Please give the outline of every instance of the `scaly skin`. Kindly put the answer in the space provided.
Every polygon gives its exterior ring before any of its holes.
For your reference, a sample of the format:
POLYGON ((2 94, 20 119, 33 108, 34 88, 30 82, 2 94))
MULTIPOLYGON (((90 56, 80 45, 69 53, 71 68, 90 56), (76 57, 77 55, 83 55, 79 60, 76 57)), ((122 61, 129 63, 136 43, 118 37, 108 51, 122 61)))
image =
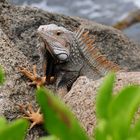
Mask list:
MULTIPOLYGON (((49 84, 51 83, 51 79, 52 77, 57 78, 56 84, 57 86, 57 92, 61 97, 64 96, 71 87, 74 81, 81 75, 87 76, 88 78, 97 79, 104 75, 108 72, 111 71, 115 71, 115 72, 120 70, 119 66, 114 63, 109 61, 106 57, 102 56, 102 55, 99 50, 95 47, 94 40, 90 39, 88 35, 88 32, 84 32, 84 29, 80 29, 76 32, 72 32, 62 27, 52 24, 48 25, 41 25, 38 29, 38 34, 44 43, 40 48, 41 52, 42 64, 42 68, 44 73, 43 77, 39 77, 37 74, 35 65, 33 68, 33 74, 26 69, 22 67, 19 68, 19 71, 25 75, 34 82, 31 83, 34 84, 39 88, 42 85, 46 83, 49 84)), ((31 128, 37 124, 41 124, 43 123, 43 119, 42 114, 39 113, 39 109, 37 112, 34 112, 32 108, 28 106, 27 111, 24 111, 27 117, 25 117, 33 122, 31 126, 31 128)), ((19 107, 23 110, 25 110, 26 109, 22 106, 19 107)))
POLYGON ((80 28, 77 32, 72 32, 63 27, 60 27, 54 24, 51 24, 47 25, 42 25, 38 28, 37 32, 39 36, 42 40, 43 44, 40 48, 41 52, 42 64, 42 68, 44 73, 43 77, 41 77, 37 76, 36 71, 35 69, 33 74, 32 74, 25 69, 23 68, 19 70, 30 79, 31 79, 36 86, 39 87, 45 83, 50 84, 51 82, 52 77, 54 78, 52 79, 57 79, 56 82, 57 92, 62 91, 60 92, 64 91, 62 95, 68 91, 71 87, 74 82, 79 76, 83 75, 95 80, 103 76, 107 73, 111 71, 117 72, 117 71, 121 70, 119 66, 113 62, 108 60, 106 57, 101 54, 94 43, 94 39, 91 39, 88 34, 89 33, 84 31, 84 28, 80 28))
POLYGON ((43 66, 44 64, 46 69, 50 66, 53 67, 49 70, 51 71, 46 71, 46 75, 47 77, 51 75, 55 76, 59 78, 58 84, 57 85, 58 89, 61 88, 65 87, 70 88, 74 81, 81 75, 87 76, 88 78, 97 79, 106 74, 107 72, 112 71, 119 71, 120 69, 118 65, 110 61, 100 53, 100 51, 95 47, 94 40, 92 39, 88 36, 88 32, 85 32, 84 29, 80 28, 77 32, 72 32, 63 27, 60 27, 54 24, 49 24, 51 25, 41 25, 38 29, 37 31, 41 39, 43 40, 44 44, 41 49, 43 61, 43 66), (50 55, 45 55, 48 54, 50 55))

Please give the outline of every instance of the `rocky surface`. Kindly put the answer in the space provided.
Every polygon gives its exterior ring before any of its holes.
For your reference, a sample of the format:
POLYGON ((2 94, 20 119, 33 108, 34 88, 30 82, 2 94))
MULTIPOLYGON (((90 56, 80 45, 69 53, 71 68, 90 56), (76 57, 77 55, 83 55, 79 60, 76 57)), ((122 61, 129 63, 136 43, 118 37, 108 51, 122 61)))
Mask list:
POLYGON ((15 43, 19 50, 21 50, 26 57, 27 57, 30 62, 36 63, 38 60, 38 51, 37 47, 39 42, 37 38, 36 31, 36 30, 40 25, 53 23, 58 25, 63 26, 70 30, 75 31, 80 25, 83 26, 89 30, 91 35, 94 35, 96 38, 95 42, 97 47, 100 49, 103 54, 107 56, 110 60, 114 61, 119 64, 124 68, 125 67, 129 70, 138 70, 140 69, 140 65, 139 63, 140 59, 139 54, 140 56, 140 46, 136 45, 125 36, 120 31, 108 26, 106 26, 90 21, 82 19, 69 17, 57 14, 47 12, 34 8, 16 6, 8 4, 1 2, 0 5, 0 25, 3 30, 10 39, 11 40, 15 43))
MULTIPOLYGON (((0 65, 2 65, 5 71, 6 75, 6 81, 4 85, 0 87, 0 104, 1 102, 0 111, 0 115, 4 115, 8 120, 12 120, 22 114, 17 109, 14 103, 32 103, 36 109, 36 106, 34 92, 35 88, 28 86, 29 80, 20 74, 17 69, 18 66, 25 66, 31 70, 33 64, 37 64, 38 69, 39 73, 41 70, 38 52, 38 46, 39 42, 38 38, 36 34, 36 30, 40 25, 54 23, 65 27, 73 31, 77 29, 81 25, 90 31, 90 34, 96 36, 96 45, 101 49, 102 53, 107 55, 109 59, 113 60, 119 64, 124 68, 137 71, 140 70, 140 46, 136 45, 125 36, 119 31, 110 27, 82 19, 69 17, 61 15, 45 12, 41 10, 33 8, 27 7, 23 7, 11 5, 5 0, 1 0, 0 3, 0 65)), ((89 82, 90 80, 85 78, 81 78, 75 85, 69 93, 65 96, 65 100, 71 107, 73 111, 77 114, 78 118, 85 118, 81 120, 90 133, 94 123, 95 125, 94 118, 90 118, 85 124, 85 120, 87 119, 86 115, 90 113, 94 113, 90 108, 86 110, 85 114, 84 111, 87 105, 92 106, 91 102, 94 98, 96 92, 93 92, 99 84, 101 82, 95 81, 89 82), (75 111, 79 110, 79 107, 75 105, 76 102, 82 105, 80 110, 82 113, 75 111), (88 84, 88 89, 86 92, 85 90, 87 86, 88 84), (81 97, 79 98, 78 94, 81 94, 81 97), (88 100, 81 102, 87 98, 88 100), (75 96, 72 94, 75 93, 75 96), (74 88, 76 92, 74 92, 74 88), (77 90, 81 90, 80 92, 77 90)), ((36 127, 29 131, 27 136, 27 140, 35 140, 44 134, 42 127, 36 127)))
MULTIPOLYGON (((22 64, 29 68, 30 65, 29 64, 28 59, 21 51, 16 48, 14 43, 11 41, 9 39, 1 29, 0 30, 0 65, 4 68, 5 72, 6 80, 4 84, 5 85, 0 86, 0 116, 5 116, 8 120, 12 120, 20 115, 22 116, 22 115, 18 108, 17 104, 27 104, 31 103, 36 106, 35 101, 35 95, 34 97, 35 92, 35 88, 33 87, 28 86, 28 80, 18 73, 18 66, 22 64)), ((27 139, 31 140, 32 139, 36 139, 40 136, 44 135, 44 131, 39 127, 37 128, 32 130, 28 133, 27 138, 27 139)), ((31 62, 29 63, 32 64, 31 62)))
MULTIPOLYGON (((81 77, 77 79, 77 80, 73 85, 72 89, 71 90, 64 98, 65 103, 67 103, 74 112, 77 117, 80 121, 85 129, 88 133, 91 136, 96 125, 96 106, 95 108, 96 100, 96 95, 101 84, 102 84, 103 78, 100 79, 95 81, 89 79, 85 77, 81 77)), ((140 85, 140 72, 120 72, 122 73, 117 73, 116 78, 116 82, 114 86, 114 93, 118 92, 119 91, 124 87, 128 85, 134 84, 135 85, 140 85)))

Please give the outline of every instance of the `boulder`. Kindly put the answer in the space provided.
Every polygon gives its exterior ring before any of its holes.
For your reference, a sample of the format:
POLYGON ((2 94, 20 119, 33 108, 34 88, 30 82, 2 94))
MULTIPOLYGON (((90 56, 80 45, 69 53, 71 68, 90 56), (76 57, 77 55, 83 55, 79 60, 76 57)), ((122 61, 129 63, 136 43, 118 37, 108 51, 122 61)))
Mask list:
POLYGON ((39 41, 37 38, 37 33, 36 35, 37 28, 41 25, 53 23, 66 28, 72 31, 76 31, 79 26, 82 26, 89 31, 92 36, 94 35, 96 39, 95 41, 96 47, 100 49, 101 53, 107 57, 109 59, 117 63, 122 66, 122 68, 130 70, 139 70, 140 68, 140 63, 139 65, 140 59, 140 46, 135 44, 134 42, 129 40, 122 32, 112 27, 107 26, 99 24, 95 22, 79 18, 71 17, 66 16, 48 12, 36 8, 26 7, 22 7, 8 4, 8 3, 4 0, 0 2, 0 26, 2 29, 10 39, 11 40, 15 43, 19 50, 21 50, 23 53, 28 59, 31 62, 37 63, 38 61, 38 47, 39 41))
MULTIPOLYGON (((69 93, 66 94, 63 100, 64 100, 66 104, 68 104, 71 109, 74 113, 78 119, 82 124, 82 125, 88 133, 90 136, 95 131, 93 131, 96 126, 96 96, 98 92, 98 90, 101 84, 102 84, 103 78, 94 81, 83 76, 84 77, 79 77, 75 83, 73 84, 72 88, 69 93)), ((114 93, 116 93, 122 89, 124 87, 130 85, 140 85, 140 72, 122 72, 116 74, 116 82, 114 86, 114 93)))

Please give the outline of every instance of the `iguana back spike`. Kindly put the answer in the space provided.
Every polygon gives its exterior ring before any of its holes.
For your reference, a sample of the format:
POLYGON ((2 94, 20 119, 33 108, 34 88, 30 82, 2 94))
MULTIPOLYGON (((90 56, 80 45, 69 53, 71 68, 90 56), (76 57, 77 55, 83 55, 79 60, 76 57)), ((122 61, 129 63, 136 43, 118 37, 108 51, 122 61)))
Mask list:
POLYGON ((84 32, 84 28, 80 28, 77 32, 75 36, 79 44, 79 50, 83 55, 90 65, 92 67, 101 73, 101 75, 105 75, 107 72, 112 71, 116 72, 120 70, 122 69, 116 64, 107 59, 106 57, 102 55, 100 51, 95 46, 95 38, 92 40, 89 35, 89 32, 88 31, 84 32))
POLYGON ((89 31, 87 31, 81 35, 84 37, 88 37, 89 31))
POLYGON ((84 28, 79 28, 79 29, 76 33, 75 37, 78 39, 80 38, 84 31, 84 28))

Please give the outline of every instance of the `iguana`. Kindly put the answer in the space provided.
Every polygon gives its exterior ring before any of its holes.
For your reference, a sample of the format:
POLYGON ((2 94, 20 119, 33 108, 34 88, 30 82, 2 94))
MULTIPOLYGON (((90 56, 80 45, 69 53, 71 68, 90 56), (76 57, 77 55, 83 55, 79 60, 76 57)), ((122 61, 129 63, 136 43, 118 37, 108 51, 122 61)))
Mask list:
MULTIPOLYGON (((44 75, 48 84, 50 83, 50 78, 53 77, 58 77, 57 84, 58 89, 62 87, 66 87, 69 89, 73 83, 78 77, 82 75, 86 76, 95 80, 103 76, 110 71, 112 71, 116 72, 122 69, 114 62, 108 60, 106 56, 104 56, 100 53, 99 49, 96 48, 96 44, 94 43, 95 39, 91 39, 89 35, 88 36, 88 31, 84 31, 84 28, 80 28, 78 31, 74 32, 70 31, 63 27, 60 27, 54 24, 50 24, 48 25, 42 25, 38 28, 37 32, 44 44, 44 45, 40 47, 43 67, 44 75)), ((45 83, 44 79, 43 79, 39 81, 44 81, 43 82, 38 84, 33 77, 30 79, 34 81, 34 83, 40 85, 45 83)), ((19 70, 25 74, 27 74, 26 69, 22 68, 19 70)), ((36 75, 36 72, 34 72, 34 75, 36 75)))
MULTIPOLYGON (((95 38, 93 39, 89 36, 88 31, 85 31, 82 27, 77 30, 79 31, 74 32, 70 31, 63 27, 60 27, 54 24, 51 24, 47 25, 42 25, 38 28, 37 32, 43 42, 43 44, 40 48, 41 52, 42 64, 43 66, 44 76, 42 77, 37 76, 36 71, 36 67, 33 68, 33 75, 31 72, 27 71, 27 69, 20 67, 20 71, 27 76, 33 81, 33 84, 36 84, 38 87, 46 82, 49 84, 51 81, 51 77, 53 77, 57 78, 56 82, 57 84, 57 88, 59 93, 63 94, 68 90, 70 89, 73 83, 79 76, 83 75, 89 77, 87 78, 97 79, 103 76, 110 71, 112 71, 116 72, 121 70, 120 66, 119 66, 113 62, 108 60, 107 57, 103 56, 97 48, 95 42, 95 38)), ((34 111, 29 111, 32 112, 34 111)))

